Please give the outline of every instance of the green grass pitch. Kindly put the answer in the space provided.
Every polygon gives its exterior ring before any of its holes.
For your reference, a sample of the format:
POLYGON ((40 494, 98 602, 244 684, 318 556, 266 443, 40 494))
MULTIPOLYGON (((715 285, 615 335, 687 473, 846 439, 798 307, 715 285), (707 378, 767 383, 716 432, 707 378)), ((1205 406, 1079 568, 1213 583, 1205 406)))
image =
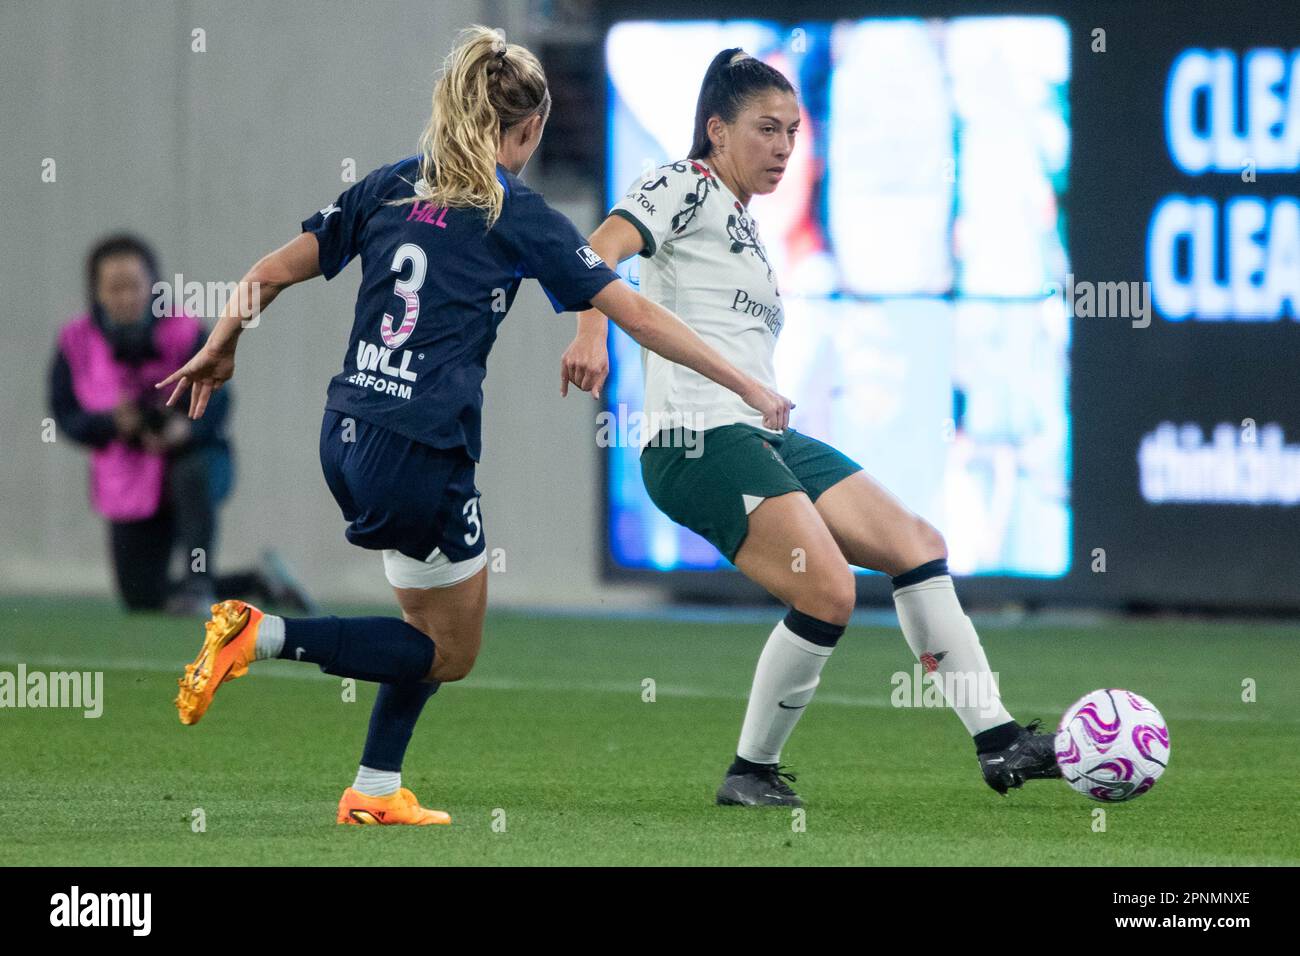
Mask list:
POLYGON ((333 823, 337 798, 356 770, 374 687, 359 683, 355 702, 344 701, 341 682, 307 665, 270 661, 224 687, 199 726, 181 727, 172 704, 177 676, 198 648, 201 624, 160 617, 126 617, 107 602, 0 601, 0 670, 103 670, 104 712, 95 720, 66 709, 0 709, 0 865, 455 865, 682 864, 1231 865, 1300 863, 1300 634, 1281 624, 1147 621, 1081 626, 980 627, 1009 710, 1022 722, 1039 715, 1052 725, 1080 694, 1100 686, 1131 687, 1161 707, 1172 729, 1171 767, 1152 792, 1131 804, 1106 807, 1105 831, 1095 832, 1094 804, 1058 781, 1036 781, 1002 799, 983 785, 967 734, 949 711, 890 707, 890 675, 914 664, 900 633, 889 627, 852 625, 824 673, 821 688, 782 758, 795 768, 808 809, 802 827, 786 809, 715 808, 711 797, 735 745, 752 670, 768 625, 490 613, 478 667, 466 682, 443 687, 427 706, 407 757, 403 779, 426 804, 452 813, 451 828, 342 828, 333 823), (1241 700, 1247 677, 1257 682, 1255 703, 1241 700), (655 701, 642 700, 646 678, 655 681, 655 701), (205 829, 194 833, 195 810, 202 810, 205 829))

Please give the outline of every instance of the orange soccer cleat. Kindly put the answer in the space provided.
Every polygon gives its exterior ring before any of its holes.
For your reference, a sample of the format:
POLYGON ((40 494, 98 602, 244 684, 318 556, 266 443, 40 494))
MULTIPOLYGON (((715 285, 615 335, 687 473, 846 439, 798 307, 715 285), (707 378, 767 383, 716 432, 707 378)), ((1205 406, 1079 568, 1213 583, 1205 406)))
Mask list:
POLYGON ((247 674, 248 666, 255 658, 255 646, 258 627, 264 616, 261 611, 243 601, 228 600, 212 605, 212 617, 205 625, 206 636, 198 656, 192 664, 186 665, 184 677, 177 679, 180 689, 175 701, 182 725, 196 724, 209 707, 217 689, 223 683, 247 674))
POLYGON ((344 792, 339 802, 337 823, 355 825, 447 825, 451 823, 451 816, 444 811, 432 810, 420 806, 416 797, 409 789, 401 788, 394 794, 382 797, 368 796, 349 787, 344 792))

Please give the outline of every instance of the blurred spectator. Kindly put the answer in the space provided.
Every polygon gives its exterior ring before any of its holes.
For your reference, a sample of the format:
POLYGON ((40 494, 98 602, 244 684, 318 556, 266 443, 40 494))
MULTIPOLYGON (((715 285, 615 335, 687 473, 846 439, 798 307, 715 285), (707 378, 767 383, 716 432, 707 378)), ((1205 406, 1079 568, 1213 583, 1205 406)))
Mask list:
POLYGON ((154 384, 187 361, 203 344, 207 335, 200 322, 177 308, 164 311, 155 293, 159 272, 155 252, 141 239, 123 233, 100 240, 88 255, 86 273, 90 312, 70 320, 61 330, 50 374, 50 405, 60 433, 90 448, 90 497, 93 508, 108 521, 110 548, 118 592, 129 610, 205 611, 214 600, 237 597, 287 604, 308 612, 310 603, 273 553, 265 554, 262 569, 217 576, 214 551, 218 507, 232 489, 233 477, 231 450, 224 431, 230 408, 229 386, 213 393, 205 417, 193 422, 186 415, 187 400, 170 409, 154 384), (169 580, 169 564, 179 546, 187 569, 179 585, 169 580))

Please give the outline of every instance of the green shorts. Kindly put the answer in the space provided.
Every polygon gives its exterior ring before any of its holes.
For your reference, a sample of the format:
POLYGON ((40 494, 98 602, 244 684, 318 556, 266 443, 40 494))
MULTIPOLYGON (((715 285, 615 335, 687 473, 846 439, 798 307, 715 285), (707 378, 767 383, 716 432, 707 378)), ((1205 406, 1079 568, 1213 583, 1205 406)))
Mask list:
POLYGON ((827 444, 787 428, 779 437, 746 424, 733 424, 700 431, 677 429, 660 431, 643 450, 640 459, 644 484, 652 501, 668 517, 707 539, 732 563, 748 532, 748 516, 764 499, 802 490, 813 502, 830 487, 861 469, 860 465, 827 444))

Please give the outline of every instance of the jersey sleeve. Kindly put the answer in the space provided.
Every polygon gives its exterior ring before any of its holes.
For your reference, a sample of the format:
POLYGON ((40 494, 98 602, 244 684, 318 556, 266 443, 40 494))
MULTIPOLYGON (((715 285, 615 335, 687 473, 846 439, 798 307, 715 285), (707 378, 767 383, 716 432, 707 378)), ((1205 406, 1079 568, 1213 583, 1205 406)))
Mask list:
POLYGON ((527 192, 510 197, 510 210, 498 223, 503 238, 520 262, 521 275, 538 280, 557 312, 581 311, 591 308, 590 299, 618 277, 589 246, 586 239, 566 216, 548 206, 540 194, 527 192))
POLYGON ((372 186, 381 170, 376 170, 341 194, 337 199, 302 222, 302 231, 315 233, 319 246, 319 263, 322 275, 328 280, 338 274, 359 251, 362 228, 374 207, 372 186))
POLYGON ((635 227, 643 240, 642 257, 651 258, 664 243, 689 235, 701 225, 700 210, 707 197, 717 186, 713 173, 706 167, 688 160, 660 166, 649 178, 636 180, 610 213, 625 219, 635 227))

